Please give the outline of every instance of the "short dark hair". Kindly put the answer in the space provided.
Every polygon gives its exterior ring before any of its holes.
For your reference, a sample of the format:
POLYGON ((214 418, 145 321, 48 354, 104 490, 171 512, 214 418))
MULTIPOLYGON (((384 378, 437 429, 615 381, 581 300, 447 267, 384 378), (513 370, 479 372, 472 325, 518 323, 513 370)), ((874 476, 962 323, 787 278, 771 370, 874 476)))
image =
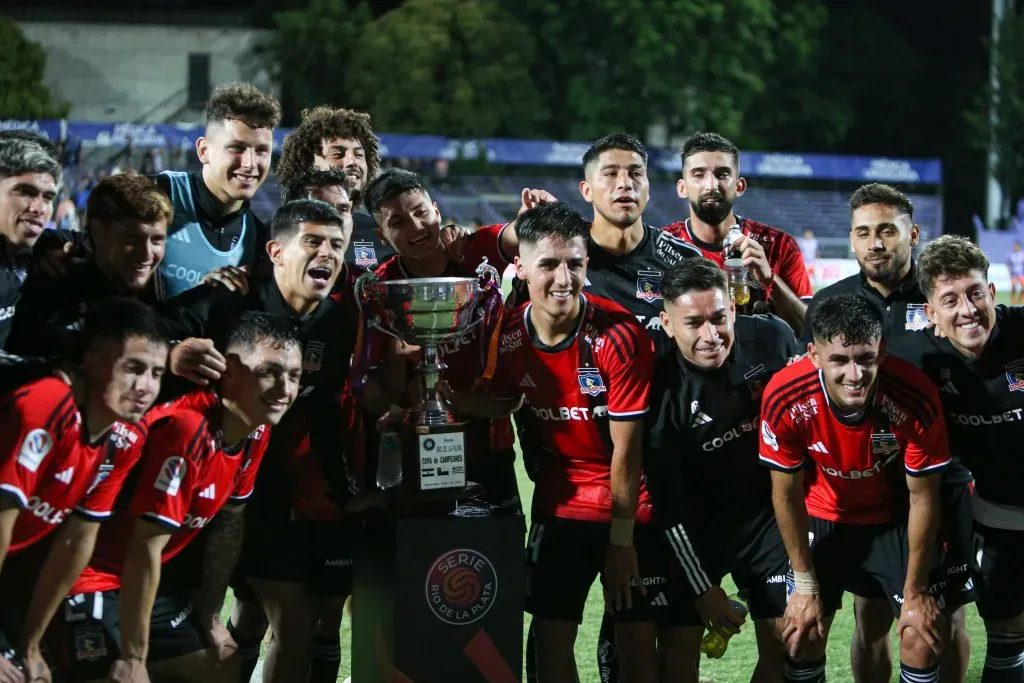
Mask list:
POLYGON ((94 220, 104 223, 127 219, 134 219, 152 223, 162 220, 169 224, 173 217, 173 208, 169 198, 153 180, 135 171, 129 171, 104 178, 92 189, 88 197, 86 210, 87 226, 94 220))
POLYGON ((661 289, 664 303, 671 302, 688 293, 719 289, 728 294, 728 284, 725 272, 716 264, 705 258, 687 258, 664 272, 661 283, 661 289))
POLYGON ((398 168, 393 168, 385 171, 371 183, 366 188, 363 199, 365 207, 372 215, 378 213, 383 203, 390 201, 407 192, 414 191, 420 191, 429 196, 429 191, 426 183, 420 175, 410 171, 398 168))
POLYGON ((136 299, 124 297, 111 297, 99 301, 91 305, 84 314, 82 330, 79 339, 82 352, 97 339, 104 339, 122 343, 133 337, 138 337, 146 340, 153 344, 168 345, 169 336, 166 322, 152 307, 136 299))
POLYGON ((330 205, 322 201, 311 199, 300 199, 283 204, 278 210, 272 220, 271 232, 274 240, 283 242, 287 241, 298 232, 300 223, 312 223, 320 225, 335 225, 341 229, 344 224, 342 216, 330 205))
POLYGON ((281 121, 281 106, 274 96, 263 92, 254 85, 247 83, 231 83, 217 87, 213 92, 206 109, 206 124, 219 123, 229 120, 238 120, 255 129, 274 129, 281 121))
POLYGON ((568 241, 581 236, 585 242, 589 234, 588 223, 582 216, 568 205, 562 202, 539 205, 526 211, 517 218, 515 226, 517 236, 520 244, 536 244, 545 237, 556 237, 568 241))
POLYGON ((646 167, 648 160, 648 153, 646 147, 634 136, 624 133, 614 133, 605 136, 594 142, 584 154, 582 161, 584 175, 592 170, 592 165, 596 164, 601 154, 610 150, 622 150, 634 152, 641 156, 646 167))
POLYGON ((56 184, 60 184, 62 176, 62 167, 47 148, 34 141, 16 138, 0 139, 0 179, 31 173, 51 174, 56 184))
POLYGON ((327 106, 318 106, 301 112, 302 120, 297 128, 285 138, 276 172, 282 184, 287 184, 306 170, 314 166, 314 158, 322 153, 324 141, 336 138, 358 139, 363 148, 367 165, 367 184, 377 176, 381 161, 379 140, 373 132, 370 115, 364 112, 327 106))
POLYGON ((946 277, 960 277, 977 270, 981 272, 987 280, 990 262, 983 250, 964 237, 953 235, 943 235, 926 244, 918 256, 916 264, 916 275, 919 286, 926 298, 931 296, 936 280, 946 277))
POLYGON ((851 214, 858 209, 866 205, 879 204, 896 208, 913 219, 913 204, 905 194, 892 186, 880 183, 870 183, 862 186, 855 191, 851 197, 849 203, 851 214))
POLYGON ((733 157, 737 170, 739 169, 739 150, 734 143, 717 133, 711 132, 698 132, 684 139, 680 155, 682 165, 685 165, 686 159, 695 154, 706 152, 723 152, 729 154, 733 157))
POLYGON ((866 344, 884 338, 884 319, 881 310, 863 297, 853 293, 843 293, 826 298, 815 304, 810 315, 810 323, 814 341, 820 343, 827 343, 842 337, 845 345, 866 344))
POLYGON ((288 202, 307 198, 311 188, 318 188, 334 186, 343 186, 352 200, 354 182, 343 170, 334 168, 326 170, 319 170, 311 167, 289 181, 288 185, 283 185, 283 202, 288 202))
POLYGON ((26 129, 9 129, 0 132, 0 142, 7 140, 20 140, 33 142, 44 148, 54 159, 58 159, 59 153, 57 146, 51 139, 40 133, 26 129))
POLYGON ((263 312, 247 311, 237 318, 227 335, 224 351, 229 352, 240 347, 250 349, 268 341, 273 348, 281 348, 292 345, 297 345, 301 350, 301 341, 298 328, 288 319, 282 316, 268 314, 263 312))

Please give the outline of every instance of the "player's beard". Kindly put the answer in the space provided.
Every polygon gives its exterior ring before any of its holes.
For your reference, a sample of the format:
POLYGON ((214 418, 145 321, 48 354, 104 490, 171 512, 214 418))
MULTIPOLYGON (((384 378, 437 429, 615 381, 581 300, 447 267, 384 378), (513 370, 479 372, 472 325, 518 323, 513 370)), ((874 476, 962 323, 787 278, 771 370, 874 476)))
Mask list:
POLYGON ((906 265, 909 259, 909 255, 905 257, 895 253, 891 253, 888 261, 882 268, 866 267, 865 261, 860 263, 861 268, 864 273, 869 275, 869 279, 882 284, 888 287, 894 288, 899 285, 901 272, 906 265))
POLYGON ((716 196, 718 203, 709 205, 704 202, 706 196, 695 202, 691 200, 691 206, 694 213, 702 222, 708 225, 715 226, 721 224, 731 213, 733 204, 725 196, 716 196))

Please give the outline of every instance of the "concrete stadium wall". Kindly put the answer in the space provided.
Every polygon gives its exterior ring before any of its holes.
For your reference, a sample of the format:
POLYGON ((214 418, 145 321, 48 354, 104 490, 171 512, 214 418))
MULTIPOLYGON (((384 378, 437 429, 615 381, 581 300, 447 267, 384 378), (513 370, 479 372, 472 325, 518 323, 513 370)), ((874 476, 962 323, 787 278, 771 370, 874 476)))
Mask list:
POLYGON ((20 26, 28 37, 44 46, 48 57, 46 81, 57 97, 72 103, 71 117, 81 120, 104 122, 164 122, 172 116, 178 121, 201 121, 201 112, 184 110, 187 100, 189 54, 210 53, 212 85, 245 79, 265 88, 270 86, 268 76, 254 64, 249 52, 268 32, 246 28, 42 22, 21 22, 20 26))

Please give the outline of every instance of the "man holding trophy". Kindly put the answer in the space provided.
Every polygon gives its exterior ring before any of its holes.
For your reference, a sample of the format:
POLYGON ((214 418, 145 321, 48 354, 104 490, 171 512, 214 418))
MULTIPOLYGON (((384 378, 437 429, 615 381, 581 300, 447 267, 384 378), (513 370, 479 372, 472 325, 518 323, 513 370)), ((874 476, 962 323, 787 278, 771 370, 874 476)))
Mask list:
MULTIPOLYGON (((381 238, 397 253, 378 267, 356 296, 366 303, 364 312, 371 323, 366 346, 367 384, 394 404, 419 406, 407 413, 410 420, 421 423, 419 433, 432 419, 423 412, 423 388, 431 395, 442 372, 447 385, 459 392, 469 392, 493 372, 501 304, 500 274, 519 250, 514 223, 485 226, 460 240, 455 250, 443 247, 441 215, 420 175, 401 169, 391 169, 381 174, 366 190, 365 205, 377 221, 381 238), (418 333, 396 318, 395 309, 431 312, 415 321, 418 333), (440 290, 452 291, 461 302, 440 302, 440 290), (453 320, 437 317, 442 307, 452 307, 453 320), (476 306, 483 304, 483 315, 477 318, 476 306)), ((514 467, 514 436, 509 418, 505 414, 495 420, 475 419, 453 433, 463 435, 438 438, 420 434, 424 444, 437 444, 438 449, 454 448, 456 452, 448 455, 452 468, 434 468, 434 453, 421 452, 419 456, 431 466, 421 466, 421 491, 459 489, 473 483, 483 486, 483 500, 494 513, 520 513, 521 507, 514 467)), ((547 192, 524 190, 522 211, 536 203, 555 200, 547 192)), ((433 434, 439 433, 459 415, 434 418, 433 434)), ((411 492, 409 480, 403 476, 404 489, 411 492)), ((389 417, 398 417, 397 407, 389 417)))

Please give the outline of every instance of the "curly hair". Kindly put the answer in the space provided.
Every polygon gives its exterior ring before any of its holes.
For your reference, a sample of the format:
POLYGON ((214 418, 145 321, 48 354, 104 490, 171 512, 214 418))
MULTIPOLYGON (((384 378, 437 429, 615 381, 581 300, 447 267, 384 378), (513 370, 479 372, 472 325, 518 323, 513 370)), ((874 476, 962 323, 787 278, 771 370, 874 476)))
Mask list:
POLYGON ((902 192, 891 186, 879 183, 872 183, 860 187, 852 195, 849 203, 851 214, 858 209, 866 205, 879 204, 897 208, 902 214, 906 214, 912 221, 913 217, 913 205, 909 198, 902 192))
POLYGON ((367 185, 376 177, 381 162, 379 140, 373 132, 370 114, 349 109, 340 109, 327 106, 320 106, 302 111, 302 120, 298 127, 285 138, 276 172, 282 186, 294 185, 295 180, 314 165, 314 157, 322 153, 324 141, 336 138, 348 138, 358 140, 363 148, 367 165, 367 185))
POLYGON ((167 196, 153 180, 134 171, 130 171, 108 177, 99 182, 91 192, 87 201, 86 216, 88 225, 94 220, 104 223, 128 219, 138 220, 151 223, 163 220, 169 224, 173 217, 173 208, 167 196))
POLYGON ((929 298, 934 290, 936 282, 940 279, 961 277, 977 271, 987 278, 990 262, 983 250, 966 238, 954 235, 943 235, 929 242, 919 254, 916 264, 916 275, 920 289, 929 298))
POLYGON ((260 129, 267 128, 272 129, 277 127, 281 119, 281 108, 277 99, 272 95, 263 92, 250 83, 231 83, 216 87, 207 105, 206 112, 207 125, 228 120, 238 120, 253 128, 260 129))

